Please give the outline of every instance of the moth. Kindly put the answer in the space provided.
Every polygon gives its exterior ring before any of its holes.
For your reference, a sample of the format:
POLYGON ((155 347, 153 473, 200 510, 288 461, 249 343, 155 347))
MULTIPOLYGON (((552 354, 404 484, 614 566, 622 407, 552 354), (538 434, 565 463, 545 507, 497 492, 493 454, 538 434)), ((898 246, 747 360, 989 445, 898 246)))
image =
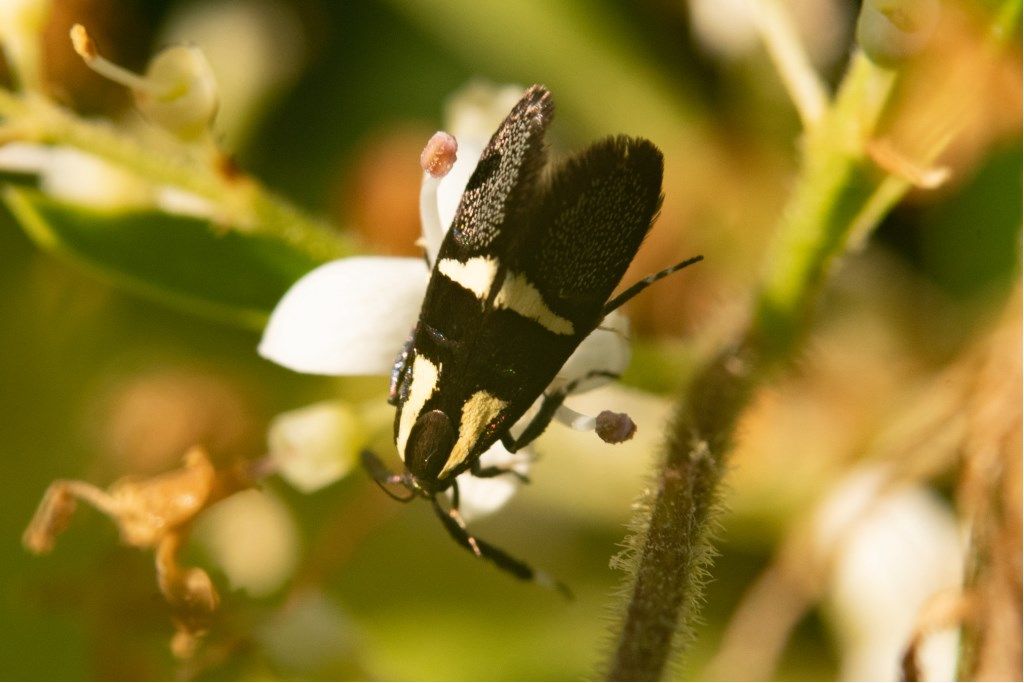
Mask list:
MULTIPOLYGON (((392 474, 373 453, 363 453, 364 467, 389 495, 405 502, 419 496, 428 499, 450 535, 461 545, 521 579, 551 581, 518 559, 470 534, 460 515, 456 477, 467 470, 477 477, 522 476, 512 470, 481 466, 480 456, 498 440, 512 453, 528 444, 545 430, 573 385, 546 391, 569 356, 606 316, 655 281, 702 259, 696 256, 650 276, 610 298, 650 229, 662 203, 663 157, 655 145, 644 138, 612 136, 549 168, 544 138, 554 112, 551 94, 544 86, 534 85, 521 98, 491 138, 466 186, 457 211, 436 258, 416 327, 395 362, 388 401, 396 407, 394 438, 405 471, 392 474), (516 437, 510 430, 539 399, 539 409, 516 437), (440 501, 451 488, 450 505, 440 501)), ((604 438, 614 442, 632 434, 628 432, 604 438)))

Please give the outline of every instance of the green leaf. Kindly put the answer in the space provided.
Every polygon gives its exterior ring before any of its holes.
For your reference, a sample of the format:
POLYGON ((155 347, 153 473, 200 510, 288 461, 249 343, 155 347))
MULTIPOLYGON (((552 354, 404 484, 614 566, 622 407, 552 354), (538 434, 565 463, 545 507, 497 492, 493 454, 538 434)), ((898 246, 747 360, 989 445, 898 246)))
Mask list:
POLYGON ((8 186, 3 192, 3 200, 30 238, 42 248, 66 258, 128 290, 196 314, 248 328, 261 329, 274 305, 297 279, 321 263, 274 236, 228 232, 206 220, 148 210, 106 210, 58 201, 36 190, 8 186))

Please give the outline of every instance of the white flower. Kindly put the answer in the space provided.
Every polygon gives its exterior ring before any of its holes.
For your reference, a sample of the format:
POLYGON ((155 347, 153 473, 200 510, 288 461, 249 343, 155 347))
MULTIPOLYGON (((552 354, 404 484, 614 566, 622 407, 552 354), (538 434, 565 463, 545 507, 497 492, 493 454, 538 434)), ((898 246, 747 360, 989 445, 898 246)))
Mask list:
MULTIPOLYGON (((24 142, 11 142, 0 146, 0 170, 38 174, 42 191, 59 200, 104 209, 130 209, 157 208, 172 214, 192 216, 209 220, 219 220, 217 208, 207 199, 176 187, 155 184, 127 169, 76 148, 24 142)), ((151 61, 145 76, 139 76, 103 58, 83 26, 76 24, 70 32, 76 50, 89 66, 102 75, 131 89, 137 106, 147 119, 188 144, 207 133, 217 108, 217 87, 206 59, 198 48, 177 45, 162 51, 151 61)), ((4 39, 3 18, 13 10, 0 0, 0 40, 4 39)))
POLYGON ((279 589, 293 573, 300 551, 299 533, 289 508, 273 494, 260 490, 250 489, 235 494, 209 509, 197 523, 195 537, 214 563, 222 570, 233 588, 244 590, 254 597, 264 597, 279 589))
POLYGON ((212 69, 201 50, 191 46, 173 46, 158 53, 150 62, 143 77, 103 58, 83 26, 78 23, 71 28, 71 37, 74 48, 90 68, 107 78, 132 90, 137 107, 147 119, 183 140, 195 140, 207 133, 218 108, 218 88, 212 69))
POLYGON ((195 194, 170 186, 158 186, 123 168, 98 157, 68 146, 52 146, 34 143, 12 142, 0 147, 0 171, 38 175, 40 188, 48 195, 61 201, 108 210, 125 210, 155 208, 171 214, 196 217, 209 220, 217 218, 217 210, 210 201, 195 194))
POLYGON ((327 401, 278 415, 272 422, 268 431, 269 455, 279 473, 296 488, 307 493, 323 488, 347 474, 358 461, 359 451, 366 441, 358 415, 347 403, 339 401, 327 401))
MULTIPOLYGON (((319 267, 297 282, 274 309, 258 350, 263 357, 289 368, 304 372, 331 375, 389 375, 396 355, 415 326, 430 273, 421 258, 358 257, 338 260, 319 267)), ((456 162, 441 179, 424 172, 421 193, 422 246, 430 263, 434 263, 443 238, 453 218, 462 192, 492 133, 523 92, 521 88, 488 89, 475 84, 455 98, 447 116, 458 147, 456 162)), ((588 390, 610 381, 608 377, 598 376, 582 380, 593 370, 619 375, 629 362, 628 321, 621 315, 613 312, 575 351, 553 381, 552 388, 564 388, 570 383, 579 380, 572 393, 588 390)), ((482 481, 467 472, 457 478, 464 518, 491 512, 505 503, 519 486, 518 477, 506 476, 482 481)), ((511 466, 525 475, 529 459, 520 453, 513 455, 497 442, 481 459, 484 464, 511 466)), ((590 431, 595 429, 596 420, 563 407, 554 419, 576 428, 590 431)), ((531 415, 531 410, 516 426, 521 430, 531 415)), ((442 133, 430 144, 447 144, 442 133)))
MULTIPOLYGON (((693 32, 701 48, 715 56, 735 60, 753 55, 760 42, 756 20, 763 2, 747 0, 689 0, 687 7, 693 32)), ((781 5, 792 18, 801 42, 816 65, 823 66, 831 63, 840 56, 844 41, 840 36, 849 20, 845 6, 836 0, 789 0, 781 5)))
MULTIPOLYGON (((922 609, 933 599, 961 586, 964 551, 954 514, 938 496, 918 484, 890 486, 891 472, 877 466, 854 471, 835 491, 820 510, 816 520, 816 541, 823 554, 835 547, 826 603, 828 616, 839 639, 843 680, 899 680, 901 659, 909 643, 922 609)), ((931 635, 920 652, 918 663, 926 677, 921 680, 950 680, 955 676, 958 645, 958 632, 949 630, 931 635)))

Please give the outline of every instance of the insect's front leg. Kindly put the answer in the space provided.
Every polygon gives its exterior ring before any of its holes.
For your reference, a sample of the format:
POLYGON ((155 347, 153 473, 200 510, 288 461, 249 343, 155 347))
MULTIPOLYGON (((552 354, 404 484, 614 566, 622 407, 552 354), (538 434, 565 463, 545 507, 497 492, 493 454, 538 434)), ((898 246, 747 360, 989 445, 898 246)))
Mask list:
POLYGON ((401 502, 407 502, 416 497, 416 491, 411 487, 407 477, 390 471, 375 454, 365 449, 361 454, 362 463, 364 468, 370 476, 386 494, 392 498, 401 502), (408 495, 400 495, 390 489, 398 486, 404 488, 408 495))
POLYGON ((410 333, 402 348, 396 357, 392 367, 388 396, 388 403, 393 406, 398 406, 400 402, 400 392, 410 365, 411 363, 415 332, 415 327, 410 333))
POLYGON ((544 398, 538 411, 518 437, 514 438, 507 431, 501 438, 501 442, 506 449, 513 453, 529 444, 541 435, 548 428, 558 409, 569 395, 581 384, 585 381, 597 377, 606 377, 612 379, 618 379, 619 375, 611 372, 594 370, 550 393, 544 394, 544 398))

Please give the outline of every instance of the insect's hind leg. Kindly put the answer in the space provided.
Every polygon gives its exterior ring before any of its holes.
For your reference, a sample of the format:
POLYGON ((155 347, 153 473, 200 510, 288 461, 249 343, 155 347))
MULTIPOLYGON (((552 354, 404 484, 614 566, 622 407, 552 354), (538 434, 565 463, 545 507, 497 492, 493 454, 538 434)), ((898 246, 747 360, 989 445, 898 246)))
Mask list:
POLYGON ((602 316, 605 316, 617 309, 651 285, 659 280, 687 267, 703 260, 703 256, 695 256, 687 259, 665 269, 644 278, 628 288, 618 296, 607 302, 602 310, 602 316))
POLYGON ((529 477, 511 467, 489 466, 485 467, 481 465, 479 459, 472 461, 470 471, 473 476, 479 478, 491 478, 501 476, 506 474, 510 474, 516 477, 523 483, 530 483, 529 477))
POLYGON ((500 569, 522 580, 535 582, 554 589, 571 599, 573 595, 566 586, 543 572, 537 571, 524 562, 513 557, 504 551, 472 535, 468 530, 455 504, 449 509, 444 509, 436 496, 431 499, 433 508, 449 535, 460 545, 482 559, 489 560, 500 569))

